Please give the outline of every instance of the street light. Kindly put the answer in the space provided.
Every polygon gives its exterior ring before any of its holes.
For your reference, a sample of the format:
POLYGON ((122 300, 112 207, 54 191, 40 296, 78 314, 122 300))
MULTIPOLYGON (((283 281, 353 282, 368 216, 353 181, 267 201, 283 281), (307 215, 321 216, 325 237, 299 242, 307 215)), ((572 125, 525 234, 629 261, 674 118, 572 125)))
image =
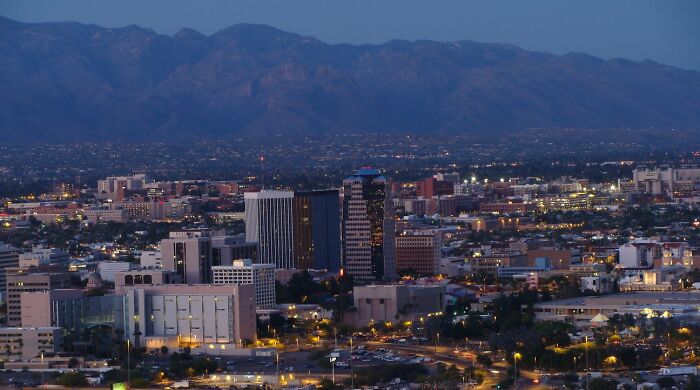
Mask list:
POLYGON ((517 360, 521 358, 522 358, 522 354, 519 353, 519 352, 515 352, 513 353, 514 363, 514 382, 517 382, 517 360))

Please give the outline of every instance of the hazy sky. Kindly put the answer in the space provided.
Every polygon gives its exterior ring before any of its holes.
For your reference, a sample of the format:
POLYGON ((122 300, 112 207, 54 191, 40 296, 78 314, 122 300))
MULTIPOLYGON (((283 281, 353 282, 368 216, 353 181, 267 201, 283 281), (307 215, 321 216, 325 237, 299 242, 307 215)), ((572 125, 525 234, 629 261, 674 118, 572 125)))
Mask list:
POLYGON ((408 39, 454 40, 467 39, 485 42, 511 43, 527 49, 557 53, 584 52, 605 58, 621 57, 637 60, 649 59, 684 68, 700 70, 700 0, 485 0, 481 1, 459 0, 437 0, 425 1, 403 0, 265 0, 238 1, 230 0, 117 0, 111 1, 89 0, 0 0, 0 15, 26 22, 61 21, 75 21, 113 27, 134 24, 151 28, 160 33, 171 34, 184 27, 194 28, 208 35, 235 23, 265 23, 281 29, 315 37, 330 43, 381 43, 395 38, 408 39))

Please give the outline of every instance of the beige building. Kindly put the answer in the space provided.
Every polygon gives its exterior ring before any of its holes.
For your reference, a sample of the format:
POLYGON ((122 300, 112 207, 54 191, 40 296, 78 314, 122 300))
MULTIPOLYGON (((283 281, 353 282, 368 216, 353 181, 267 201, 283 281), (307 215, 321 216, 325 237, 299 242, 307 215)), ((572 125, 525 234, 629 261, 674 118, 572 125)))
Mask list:
POLYGON ((509 251, 504 253, 499 253, 493 252, 489 254, 476 254, 468 260, 473 271, 476 272, 482 271, 492 273, 498 273, 499 269, 503 268, 528 267, 528 260, 526 255, 518 251, 509 251))
POLYGON ((209 285, 205 284, 191 285, 176 285, 124 287, 124 331, 135 344, 145 346, 150 349, 158 349, 162 345, 198 348, 205 344, 234 348, 246 341, 251 342, 256 340, 256 321, 255 292, 253 284, 237 285, 209 285))
POLYGON ((374 322, 417 320, 419 318, 443 312, 445 307, 445 286, 401 285, 391 284, 393 285, 371 285, 354 287, 353 293, 355 310, 346 314, 346 321, 356 326, 366 326, 374 322))
POLYGON ((57 313, 53 305, 53 301, 68 299, 77 299, 83 296, 82 290, 78 289, 53 289, 55 290, 36 292, 24 292, 20 294, 21 310, 21 327, 28 328, 48 327, 56 325, 56 317, 60 313, 57 313))
POLYGON ((21 313, 21 293, 26 292, 37 292, 61 289, 70 288, 72 283, 72 274, 67 272, 50 273, 46 273, 20 272, 22 273, 10 274, 7 275, 7 322, 8 326, 20 326, 22 318, 21 313))
POLYGON ((61 351, 62 347, 62 335, 63 329, 58 327, 21 328, 15 327, 8 327, 4 328, 0 328, 0 348, 3 350, 0 354, 0 361, 6 362, 31 359, 41 355, 42 353, 47 354, 61 351))
POLYGON ((158 269, 141 269, 139 270, 121 271, 115 273, 114 280, 115 285, 114 288, 115 294, 123 294, 126 288, 134 286, 138 287, 157 286, 172 284, 177 284, 181 283, 181 277, 174 271, 169 271, 158 269))

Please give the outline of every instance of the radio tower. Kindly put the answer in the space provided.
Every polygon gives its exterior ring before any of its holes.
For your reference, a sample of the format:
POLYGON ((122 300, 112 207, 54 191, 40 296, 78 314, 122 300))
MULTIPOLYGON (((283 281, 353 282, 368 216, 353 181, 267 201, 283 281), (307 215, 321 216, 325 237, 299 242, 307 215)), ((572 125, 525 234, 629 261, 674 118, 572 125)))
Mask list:
POLYGON ((264 155, 260 154, 259 159, 261 167, 261 190, 263 190, 265 189, 264 184, 264 155))

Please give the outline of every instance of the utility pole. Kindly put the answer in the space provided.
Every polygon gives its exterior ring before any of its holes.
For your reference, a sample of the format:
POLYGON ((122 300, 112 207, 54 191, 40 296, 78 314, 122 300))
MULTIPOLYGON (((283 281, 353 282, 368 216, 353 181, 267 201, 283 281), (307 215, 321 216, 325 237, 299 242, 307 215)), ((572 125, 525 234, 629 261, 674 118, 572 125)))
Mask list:
POLYGON ((589 383, 591 378, 590 376, 589 367, 588 348, 588 336, 585 336, 585 349, 586 369, 586 374, 587 378, 586 383, 586 390, 589 390, 589 383))

